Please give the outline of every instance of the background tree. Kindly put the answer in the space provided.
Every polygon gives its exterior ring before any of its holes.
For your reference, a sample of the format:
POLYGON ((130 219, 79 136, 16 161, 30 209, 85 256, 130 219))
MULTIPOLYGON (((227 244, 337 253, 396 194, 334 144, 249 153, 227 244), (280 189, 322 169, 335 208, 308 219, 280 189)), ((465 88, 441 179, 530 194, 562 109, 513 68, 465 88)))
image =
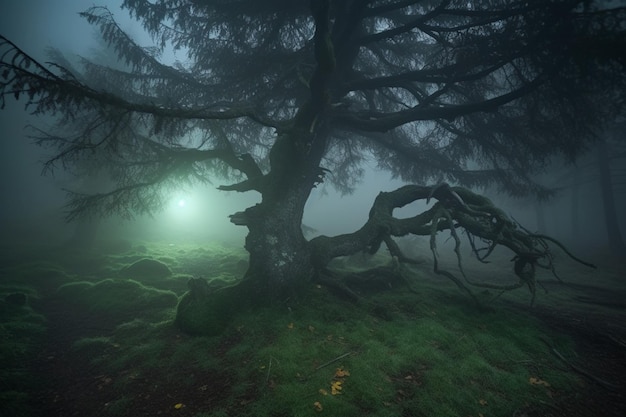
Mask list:
POLYGON ((612 253, 615 257, 620 257, 626 255, 626 244, 622 236, 620 225, 619 216, 616 207, 616 195, 615 190, 619 183, 619 179, 623 174, 623 162, 626 155, 624 143, 623 131, 624 123, 613 128, 607 139, 599 142, 597 152, 597 163, 599 170, 599 179, 602 196, 602 203, 609 246, 612 253), (617 167, 622 167, 622 172, 619 171, 617 167), (611 154, 608 153, 611 148, 611 154))
POLYGON ((2 38, 1 96, 27 94, 33 112, 58 114, 62 126, 80 121, 81 132, 69 137, 54 135, 41 139, 59 151, 49 163, 69 169, 86 157, 109 172, 114 186, 106 193, 70 196, 70 218, 92 211, 126 216, 158 210, 169 188, 218 176, 232 180, 220 190, 260 192, 262 203, 233 215, 230 220, 249 229, 245 245, 250 254, 250 268, 241 286, 272 299, 282 298, 321 273, 330 259, 364 250, 376 250, 382 242, 399 254, 390 237, 409 233, 428 234, 440 229, 462 227, 486 239, 509 246, 518 252, 532 250, 534 242, 518 237, 503 244, 501 228, 513 226, 476 194, 444 187, 410 187, 379 197, 364 227, 352 234, 306 240, 301 231, 302 210, 313 187, 325 180, 344 191, 350 191, 361 177, 363 159, 373 157, 381 168, 410 183, 424 183, 433 179, 469 186, 496 185, 509 194, 546 196, 549 191, 532 182, 529 173, 545 167, 556 154, 572 159, 593 139, 594 128, 623 112, 625 7, 600 8, 601 2, 560 0, 497 0, 474 2, 451 0, 230 0, 124 1, 124 6, 154 38, 153 47, 142 47, 120 30, 107 8, 93 7, 81 14, 99 30, 130 70, 118 70, 83 60, 81 74, 60 66, 38 64, 9 40, 2 38), (393 208, 434 196, 442 205, 404 222, 392 217, 393 208), (158 59, 170 47, 185 53, 187 60, 168 65, 158 59))
POLYGON ((558 235, 568 246, 580 251, 596 248, 608 249, 606 254, 614 257, 617 262, 626 250, 622 234, 623 226, 620 221, 620 208, 624 202, 624 164, 626 156, 623 134, 624 122, 609 126, 606 131, 598 133, 599 139, 588 152, 578 158, 575 164, 555 165, 551 168, 549 175, 543 176, 537 181, 555 190, 561 201, 556 196, 548 201, 537 203, 537 227, 540 233, 558 235), (550 216, 550 222, 546 221, 546 216, 550 216))

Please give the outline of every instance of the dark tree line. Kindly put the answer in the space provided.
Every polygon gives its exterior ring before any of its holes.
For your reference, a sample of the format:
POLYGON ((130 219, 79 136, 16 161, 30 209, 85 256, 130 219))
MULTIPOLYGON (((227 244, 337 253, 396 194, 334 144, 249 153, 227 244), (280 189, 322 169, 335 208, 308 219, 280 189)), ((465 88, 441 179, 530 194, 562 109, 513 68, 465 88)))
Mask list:
POLYGON ((250 268, 238 289, 276 301, 296 292, 306 283, 323 275, 327 262, 335 257, 378 248, 383 243, 404 262, 392 238, 409 233, 424 234, 461 227, 493 244, 505 244, 518 253, 521 280, 527 282, 526 270, 546 258, 545 242, 502 217, 497 209, 474 193, 445 185, 451 183, 467 187, 494 186, 509 194, 547 196, 551 192, 533 181, 531 174, 546 167, 556 154, 572 160, 593 141, 596 128, 624 114, 624 33, 626 10, 620 2, 553 0, 495 0, 476 2, 452 0, 179 0, 167 1, 125 0, 124 7, 153 36, 154 46, 141 46, 121 30, 106 7, 92 7, 81 15, 98 28, 127 70, 82 60, 79 70, 35 61, 8 39, 0 37, 2 105, 8 96, 26 97, 33 113, 58 115, 60 125, 76 127, 68 134, 46 133, 39 141, 58 150, 47 166, 72 170, 85 160, 110 174, 111 189, 91 195, 70 194, 70 218, 91 212, 128 216, 158 210, 168 190, 182 183, 206 182, 211 178, 224 178, 223 190, 261 193, 262 203, 231 216, 231 222, 248 228, 246 247, 250 254, 250 268), (433 208, 410 219, 398 220, 375 202, 368 223, 355 233, 305 240, 301 229, 302 213, 312 188, 324 180, 347 192, 357 185, 366 157, 407 183, 422 184, 434 181, 438 186, 415 185, 378 199, 392 198, 398 207, 420 198, 438 200, 433 208), (185 62, 163 63, 159 55, 169 47, 185 52, 185 62))

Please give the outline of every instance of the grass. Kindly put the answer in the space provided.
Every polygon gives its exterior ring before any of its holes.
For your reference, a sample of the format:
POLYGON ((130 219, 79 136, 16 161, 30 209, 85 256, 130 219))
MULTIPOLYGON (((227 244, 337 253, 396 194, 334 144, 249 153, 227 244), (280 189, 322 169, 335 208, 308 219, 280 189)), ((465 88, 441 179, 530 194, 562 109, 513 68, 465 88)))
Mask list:
MULTIPOLYGON (((412 286, 418 294, 399 288, 372 295, 357 304, 341 301, 325 288, 312 285, 307 298, 285 305, 257 310, 236 316, 222 335, 215 337, 189 337, 173 326, 172 311, 185 286, 168 284, 167 288, 179 288, 177 292, 164 291, 158 282, 137 281, 102 275, 104 271, 119 271, 137 259, 152 258, 167 264, 175 274, 165 280, 187 280, 191 271, 215 271, 210 277, 234 277, 242 267, 243 252, 214 244, 206 247, 161 245, 142 241, 135 253, 102 255, 91 275, 83 262, 78 271, 62 262, 48 265, 55 281, 65 278, 56 292, 47 296, 63 300, 73 314, 89 314, 95 320, 104 315, 116 324, 108 334, 77 336, 70 349, 77 363, 87 363, 93 375, 106 375, 112 382, 99 388, 118 395, 103 408, 109 416, 132 415, 149 406, 169 414, 175 405, 181 404, 181 416, 205 417, 238 416, 272 417, 285 416, 493 416, 510 415, 529 405, 548 405, 574 392, 580 385, 578 376, 560 367, 540 339, 551 339, 563 354, 573 356, 573 345, 567 337, 549 332, 530 316, 507 308, 500 299, 492 312, 478 312, 469 299, 452 286, 424 276, 416 276, 412 286)), ((34 354, 33 345, 46 327, 44 318, 28 307, 16 309, 3 308, 1 364, 5 365, 16 358, 25 361, 34 354)), ((14 277, 32 277, 34 273, 23 265, 9 265, 14 277)), ((6 367, 1 375, 18 381, 17 368, 6 367)), ((5 399, 27 390, 28 382, 22 384, 23 391, 7 390, 1 394, 5 399)), ((40 280, 28 280, 27 290, 36 294, 40 280)), ((5 293, 17 287, 4 284, 5 293)))
MULTIPOLYGON (((250 340, 256 346, 265 345, 254 354, 258 368, 269 369, 260 384, 270 387, 255 405, 253 415, 266 416, 274 415, 273 405, 279 402, 294 415, 315 415, 314 403, 319 402, 329 415, 387 415, 428 415, 449 416, 485 414, 487 406, 492 415, 510 414, 527 403, 535 401, 541 390, 529 383, 529 378, 537 374, 543 380, 549 381, 553 389, 566 390, 571 388, 572 376, 550 368, 553 361, 537 339, 544 335, 531 320, 517 320, 518 325, 511 331, 511 316, 507 314, 492 314, 487 316, 453 306, 432 311, 430 315, 418 319, 400 318, 385 322, 365 316, 355 306, 345 306, 344 316, 355 316, 342 322, 322 321, 309 304, 287 317, 275 317, 274 323, 283 323, 284 329, 274 329, 271 343, 250 340), (350 376, 345 378, 340 395, 320 394, 320 390, 329 391, 337 368, 349 370, 350 376), (347 352, 352 354, 337 362, 316 370, 318 366, 347 352)), ((317 301, 320 308, 328 297, 322 296, 317 301)), ((249 373, 246 378, 254 378, 254 373, 249 373)), ((255 324, 246 323, 244 329, 255 324)))
POLYGON ((39 386, 39 381, 37 376, 33 374, 29 364, 37 354, 40 345, 44 339, 47 324, 44 316, 35 312, 27 301, 25 305, 16 305, 9 301, 12 294, 20 293, 26 295, 27 299, 36 297, 36 291, 25 289, 23 285, 12 285, 4 283, 0 289, 0 404, 2 404, 2 412, 14 416, 28 415, 33 412, 31 404, 35 399, 31 391, 39 386))

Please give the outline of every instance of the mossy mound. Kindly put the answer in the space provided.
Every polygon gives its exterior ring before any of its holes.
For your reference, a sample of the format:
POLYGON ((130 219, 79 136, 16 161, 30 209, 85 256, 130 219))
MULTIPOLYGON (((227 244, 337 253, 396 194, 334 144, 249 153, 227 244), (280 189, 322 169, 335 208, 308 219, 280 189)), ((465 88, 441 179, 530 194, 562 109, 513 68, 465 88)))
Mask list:
POLYGON ((60 301, 86 314, 93 314, 99 317, 108 317, 117 321, 122 320, 126 321, 139 317, 155 317, 160 320, 163 313, 176 306, 178 299, 174 292, 147 287, 136 281, 132 280, 106 279, 95 283, 82 281, 63 285, 58 289, 57 294, 60 301))
POLYGON ((20 289, 28 288, 30 291, 45 294, 53 291, 60 285, 72 280, 72 277, 59 267, 59 266, 45 262, 34 262, 31 264, 20 265, 16 267, 3 270, 4 276, 2 282, 2 286, 7 286, 20 287, 20 289))
POLYGON ((241 296, 238 285, 216 288, 202 278, 192 279, 188 281, 189 291, 185 293, 178 304, 176 315, 176 324, 183 331, 191 335, 212 336, 219 335, 225 329, 239 309, 241 296))
POLYGON ((122 270, 120 274, 125 277, 140 279, 152 279, 156 280, 166 278, 171 276, 172 272, 167 265, 157 260, 145 258, 137 261, 122 270))

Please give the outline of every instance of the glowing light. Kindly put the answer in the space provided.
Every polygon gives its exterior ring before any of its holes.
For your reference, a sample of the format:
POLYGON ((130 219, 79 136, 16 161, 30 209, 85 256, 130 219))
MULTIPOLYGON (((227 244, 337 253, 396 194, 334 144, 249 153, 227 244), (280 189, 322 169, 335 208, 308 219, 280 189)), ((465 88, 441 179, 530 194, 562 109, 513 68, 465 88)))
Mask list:
POLYGON ((186 206, 186 200, 184 199, 180 199, 178 202, 178 207, 182 207, 181 208, 186 206))

